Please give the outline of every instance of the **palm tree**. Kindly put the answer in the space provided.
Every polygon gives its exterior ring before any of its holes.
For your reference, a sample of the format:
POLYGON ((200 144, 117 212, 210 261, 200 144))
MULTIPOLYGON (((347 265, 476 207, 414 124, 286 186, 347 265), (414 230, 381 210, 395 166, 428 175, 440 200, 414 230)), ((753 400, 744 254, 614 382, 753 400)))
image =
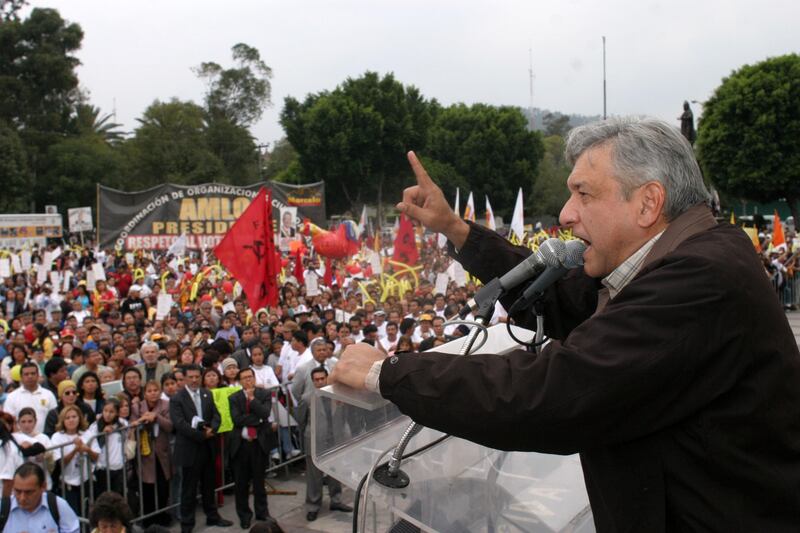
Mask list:
POLYGON ((115 144, 123 141, 123 133, 117 130, 121 125, 110 121, 113 115, 107 114, 101 117, 101 112, 100 108, 87 104, 78 104, 76 107, 76 113, 74 120, 77 129, 80 134, 93 134, 98 136, 104 140, 107 144, 115 144))

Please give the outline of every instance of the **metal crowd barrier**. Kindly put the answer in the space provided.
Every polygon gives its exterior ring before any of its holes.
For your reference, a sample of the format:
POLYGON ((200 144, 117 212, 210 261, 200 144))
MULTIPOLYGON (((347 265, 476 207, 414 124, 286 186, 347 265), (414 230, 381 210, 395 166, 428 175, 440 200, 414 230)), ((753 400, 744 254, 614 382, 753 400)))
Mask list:
MULTIPOLYGON (((115 434, 122 442, 122 453, 124 465, 122 469, 122 496, 128 503, 134 516, 133 523, 137 523, 163 513, 169 513, 173 519, 178 519, 177 512, 180 505, 180 486, 178 485, 178 494, 170 493, 167 506, 159 507, 158 481, 153 484, 154 510, 146 514, 142 476, 142 431, 146 427, 139 425, 134 427, 124 427, 105 434, 107 443, 99 453, 105 453, 105 464, 109 466, 110 452, 108 444, 115 434), (125 455, 125 443, 128 439, 137 443, 134 458, 128 459, 125 455), (132 489, 136 489, 136 494, 131 494, 132 489)), ((270 452, 269 464, 265 471, 265 477, 284 468, 285 475, 289 476, 289 466, 299 461, 304 461, 307 450, 303 450, 302 428, 298 423, 292 424, 296 411, 287 384, 281 386, 286 398, 285 414, 281 412, 277 399, 277 386, 273 392, 272 407, 272 417, 278 424, 276 435, 278 460, 273 460, 273 451, 270 452), (292 456, 290 450, 285 450, 281 424, 284 419, 287 423, 286 430, 293 448, 301 452, 292 456)), ((87 454, 82 452, 76 455, 71 461, 79 461, 80 483, 78 487, 69 486, 73 491, 76 487, 80 490, 80 509, 76 509, 76 513, 83 526, 88 527, 89 508, 98 495, 96 491, 97 480, 95 475, 96 469, 87 454)), ((225 448, 225 432, 216 437, 219 441, 219 452, 221 459, 221 484, 214 489, 216 493, 234 487, 236 480, 232 479, 226 482, 225 478, 230 460, 225 448)), ((47 448, 45 453, 52 453, 55 464, 60 466, 59 470, 63 472, 63 449, 72 445, 72 441, 47 448)), ((57 487, 54 482, 53 490, 66 499, 67 487, 64 476, 60 475, 57 487)), ((110 488, 112 484, 112 470, 105 469, 105 486, 110 488)), ((174 453, 174 434, 171 434, 170 452, 174 453)), ((90 447, 98 435, 93 435, 85 444, 90 447)), ((174 486, 171 479, 166 481, 168 487, 174 486)), ((150 453, 156 454, 154 441, 150 453)), ((180 475, 180 469, 174 475, 180 475)))
POLYGON ((771 283, 781 304, 788 309, 795 309, 800 307, 800 275, 789 276, 783 272, 783 280, 776 275, 771 276, 771 283))

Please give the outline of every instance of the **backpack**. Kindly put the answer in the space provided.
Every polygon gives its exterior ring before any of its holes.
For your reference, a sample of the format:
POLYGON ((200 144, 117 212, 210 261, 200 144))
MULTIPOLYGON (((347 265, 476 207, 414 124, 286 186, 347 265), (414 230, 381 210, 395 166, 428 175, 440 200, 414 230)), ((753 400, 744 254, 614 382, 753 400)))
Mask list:
MULTIPOLYGON (((46 492, 47 503, 51 516, 59 529, 60 531, 60 514, 58 508, 57 498, 55 494, 49 491, 46 492)), ((10 514, 11 506, 10 497, 6 496, 0 500, 0 531, 4 530, 5 526, 10 514)))

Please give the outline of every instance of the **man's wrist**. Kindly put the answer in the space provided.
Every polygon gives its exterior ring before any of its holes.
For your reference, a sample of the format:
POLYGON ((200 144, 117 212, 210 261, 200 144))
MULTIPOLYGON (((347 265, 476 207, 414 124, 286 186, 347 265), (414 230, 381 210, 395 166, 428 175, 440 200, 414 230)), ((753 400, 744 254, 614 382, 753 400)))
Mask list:
POLYGON ((445 235, 453 244, 457 250, 461 249, 466 243, 470 230, 469 226, 462 218, 455 217, 451 225, 448 229, 445 235))

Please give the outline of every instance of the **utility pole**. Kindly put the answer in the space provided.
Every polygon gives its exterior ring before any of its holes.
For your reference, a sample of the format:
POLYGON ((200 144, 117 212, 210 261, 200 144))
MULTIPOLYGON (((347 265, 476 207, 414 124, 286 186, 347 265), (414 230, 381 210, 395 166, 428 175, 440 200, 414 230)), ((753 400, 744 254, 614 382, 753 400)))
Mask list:
POLYGON ((607 118, 607 99, 606 76, 606 37, 602 35, 603 51, 603 119, 606 120, 607 118))
POLYGON ((533 103, 533 90, 534 76, 532 66, 532 50, 533 49, 529 48, 529 117, 530 115, 529 124, 529 129, 534 132, 535 125, 533 103))

